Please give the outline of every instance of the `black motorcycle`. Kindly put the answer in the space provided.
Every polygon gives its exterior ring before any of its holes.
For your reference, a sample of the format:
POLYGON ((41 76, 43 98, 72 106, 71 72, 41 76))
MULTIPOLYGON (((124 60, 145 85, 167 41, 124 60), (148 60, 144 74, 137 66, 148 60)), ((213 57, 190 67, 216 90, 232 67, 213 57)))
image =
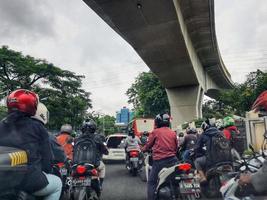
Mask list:
POLYGON ((71 198, 74 200, 98 200, 100 197, 101 192, 100 187, 100 183, 99 179, 98 172, 94 165, 87 163, 82 163, 78 164, 74 164, 72 167, 70 190, 71 192, 71 198))

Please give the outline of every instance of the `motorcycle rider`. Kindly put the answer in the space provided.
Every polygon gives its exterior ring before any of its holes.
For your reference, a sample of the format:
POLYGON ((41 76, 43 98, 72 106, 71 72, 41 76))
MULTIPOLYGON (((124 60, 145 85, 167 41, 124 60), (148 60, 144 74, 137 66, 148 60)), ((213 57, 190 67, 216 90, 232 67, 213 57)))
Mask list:
POLYGON ((182 156, 183 162, 185 162, 189 160, 190 152, 195 147, 197 140, 197 132, 196 128, 192 127, 189 127, 187 130, 187 134, 184 138, 184 140, 182 144, 180 144, 181 149, 179 150, 184 153, 183 154, 182 156))
POLYGON ((72 131, 73 133, 72 126, 69 124, 65 124, 61 126, 60 133, 57 137, 57 141, 63 148, 66 155, 69 160, 73 160, 73 144, 74 138, 72 136, 72 131))
POLYGON ((47 131, 41 123, 40 123, 30 117, 35 115, 39 101, 38 95, 31 91, 23 89, 19 89, 10 93, 7 98, 8 116, 0 122, 0 146, 8 146, 22 149, 28 152, 28 170, 19 189, 37 196, 45 196, 44 200, 58 200, 60 197, 62 185, 61 179, 50 173, 52 169, 51 166, 52 154, 47 131))
MULTIPOLYGON (((67 158, 62 147, 61 146, 57 141, 55 136, 51 134, 49 134, 49 140, 51 147, 51 148, 53 155, 53 160, 52 158, 53 164, 58 163, 64 163, 67 159, 67 158)), ((43 103, 39 102, 37 108, 36 113, 32 118, 37 120, 44 125, 45 125, 48 123, 49 119, 49 112, 47 108, 43 103)))
POLYGON ((218 132, 218 130, 215 126, 215 120, 213 117, 212 119, 208 119, 204 121, 201 125, 203 132, 199 137, 197 141, 197 143, 194 150, 195 156, 196 158, 194 162, 197 171, 198 171, 200 178, 200 182, 205 183, 207 180, 204 172, 207 164, 207 160, 206 155, 207 145, 211 139, 211 137, 215 136, 218 132))
POLYGON ((142 151, 145 152, 152 149, 153 162, 151 171, 149 175, 147 192, 148 200, 154 200, 158 177, 159 172, 165 167, 170 167, 177 163, 176 152, 177 152, 178 144, 176 133, 169 128, 170 124, 170 116, 167 114, 158 114, 155 119, 155 123, 156 127, 149 136, 147 144, 142 148, 142 151))
MULTIPOLYGON (((100 184, 100 189, 102 189, 103 184, 105 176, 105 165, 102 160, 102 158, 103 154, 107 155, 108 154, 108 150, 105 142, 105 138, 102 134, 96 133, 97 126, 94 120, 92 119, 86 119, 83 123, 81 128, 82 134, 75 139, 74 146, 74 150, 75 148, 75 144, 78 143, 79 140, 83 140, 86 138, 88 138, 95 142, 97 150, 96 148, 97 159, 96 164, 96 165, 99 172, 100 184)), ((80 161, 75 160, 75 162, 79 162, 80 161)))
POLYGON ((239 131, 235 125, 235 122, 233 118, 229 116, 228 116, 223 119, 223 123, 224 127, 223 132, 226 138, 231 141, 232 145, 234 142, 235 136, 240 133, 239 132, 239 131))
POLYGON ((125 146, 124 146, 126 154, 126 166, 130 165, 129 164, 129 152, 132 150, 136 150, 140 152, 141 152, 140 145, 142 145, 141 141, 138 136, 135 135, 133 129, 131 129, 128 131, 128 135, 126 139, 125 140, 125 146))

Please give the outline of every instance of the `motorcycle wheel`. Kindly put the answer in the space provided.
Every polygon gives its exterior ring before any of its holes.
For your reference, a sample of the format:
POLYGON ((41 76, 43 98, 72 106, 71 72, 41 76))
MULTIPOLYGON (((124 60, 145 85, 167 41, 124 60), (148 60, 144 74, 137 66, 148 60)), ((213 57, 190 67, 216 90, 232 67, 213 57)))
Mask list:
POLYGON ((184 195, 180 198, 183 200, 196 200, 196 198, 194 194, 190 195, 184 195))
POLYGON ((221 187, 220 176, 219 175, 211 177, 208 181, 208 183, 207 187, 203 188, 206 191, 202 192, 209 198, 219 198, 221 197, 220 188, 221 187))
POLYGON ((132 170, 132 174, 133 176, 137 176, 138 171, 137 168, 133 168, 132 170))

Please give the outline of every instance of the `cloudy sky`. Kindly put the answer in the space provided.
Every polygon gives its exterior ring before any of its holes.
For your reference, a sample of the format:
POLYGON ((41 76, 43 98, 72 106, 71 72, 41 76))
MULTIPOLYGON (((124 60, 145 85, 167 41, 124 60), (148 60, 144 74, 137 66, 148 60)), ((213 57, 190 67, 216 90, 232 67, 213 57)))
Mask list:
MULTIPOLYGON (((143 71, 148 71, 148 68, 130 46, 122 39, 110 28, 81 0, 0 0, 0 45, 7 45, 12 49, 17 50, 38 58, 44 58, 49 61, 60 67, 86 76, 83 87, 92 93, 91 97, 93 101, 94 110, 96 110, 113 115, 118 109, 127 104, 127 97, 125 93, 138 74, 143 71)), ((256 68, 267 69, 267 39, 266 35, 267 31, 267 0, 215 0, 216 23, 217 37, 221 53, 226 66, 231 74, 234 82, 241 82, 245 80, 245 75, 256 68)))

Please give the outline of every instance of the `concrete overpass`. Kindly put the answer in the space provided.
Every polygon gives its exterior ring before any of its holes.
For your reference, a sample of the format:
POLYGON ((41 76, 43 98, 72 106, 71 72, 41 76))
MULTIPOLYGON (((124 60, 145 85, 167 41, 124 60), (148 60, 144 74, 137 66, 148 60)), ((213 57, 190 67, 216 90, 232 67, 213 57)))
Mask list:
POLYGON ((214 0, 84 0, 84 2, 96 12, 99 16, 131 45, 144 61, 147 65, 159 78, 166 89, 170 104, 173 121, 173 127, 185 121, 189 121, 202 116, 201 106, 204 93, 211 97, 215 97, 219 89, 232 87, 232 83, 230 75, 224 65, 219 52, 215 32, 214 9, 214 0))

